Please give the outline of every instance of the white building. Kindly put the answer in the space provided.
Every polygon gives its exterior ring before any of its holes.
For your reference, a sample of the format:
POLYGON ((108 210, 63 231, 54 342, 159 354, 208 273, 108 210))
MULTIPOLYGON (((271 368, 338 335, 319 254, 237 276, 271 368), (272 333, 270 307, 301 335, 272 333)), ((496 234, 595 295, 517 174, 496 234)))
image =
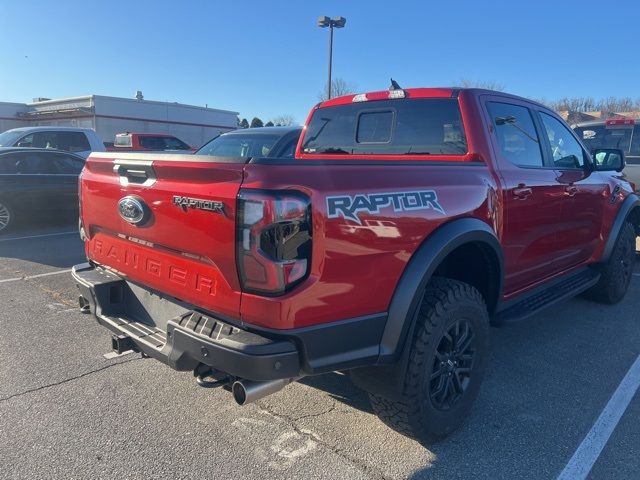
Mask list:
POLYGON ((0 102, 0 132, 17 127, 42 125, 71 126, 94 129, 104 142, 113 142, 116 133, 129 132, 152 133, 166 133, 174 135, 192 146, 199 146, 221 133, 237 128, 236 124, 238 112, 174 103, 144 100, 139 92, 138 99, 133 99, 93 95, 53 100, 39 98, 30 103, 23 104, 19 103, 0 102))

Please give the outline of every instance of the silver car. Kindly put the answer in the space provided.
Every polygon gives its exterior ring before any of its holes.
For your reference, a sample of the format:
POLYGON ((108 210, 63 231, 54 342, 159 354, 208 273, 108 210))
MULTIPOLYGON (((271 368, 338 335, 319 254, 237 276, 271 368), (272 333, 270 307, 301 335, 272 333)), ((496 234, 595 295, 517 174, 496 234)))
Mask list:
POLYGON ((636 190, 640 190, 640 125, 634 119, 613 119, 597 121, 592 121, 579 123, 572 126, 587 148, 591 151, 597 148, 602 148, 621 149, 625 154, 626 165, 624 172, 629 180, 635 184, 636 190))

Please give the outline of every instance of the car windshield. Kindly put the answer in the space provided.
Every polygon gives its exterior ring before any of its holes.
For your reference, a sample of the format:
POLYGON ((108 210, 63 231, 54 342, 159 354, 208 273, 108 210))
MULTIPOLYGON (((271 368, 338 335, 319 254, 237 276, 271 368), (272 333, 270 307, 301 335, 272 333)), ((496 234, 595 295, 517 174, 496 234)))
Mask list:
POLYGON ((14 146, 14 144, 20 137, 25 132, 15 131, 6 131, 0 135, 0 147, 7 147, 14 146))
POLYGON ((280 137, 279 135, 245 133, 247 134, 224 134, 212 140, 199 149, 195 155, 207 155, 250 158, 248 157, 264 157, 268 156, 271 150, 280 137))
POLYGON ((415 99, 406 101, 392 100, 366 102, 323 108, 316 111, 308 127, 302 149, 303 153, 314 154, 387 154, 462 155, 468 151, 457 100, 453 99, 415 99))

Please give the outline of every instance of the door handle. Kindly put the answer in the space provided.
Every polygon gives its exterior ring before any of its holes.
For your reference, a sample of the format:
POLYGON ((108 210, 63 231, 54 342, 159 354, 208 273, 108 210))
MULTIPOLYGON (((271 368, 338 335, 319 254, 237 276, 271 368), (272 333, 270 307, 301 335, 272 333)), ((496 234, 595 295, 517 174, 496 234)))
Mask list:
POLYGON ((576 186, 570 185, 565 188, 565 192, 566 192, 568 196, 575 196, 578 191, 578 189, 576 186))
POLYGON ((524 184, 520 183, 517 187, 512 190, 513 195, 515 199, 523 200, 527 198, 532 195, 532 189, 524 184))

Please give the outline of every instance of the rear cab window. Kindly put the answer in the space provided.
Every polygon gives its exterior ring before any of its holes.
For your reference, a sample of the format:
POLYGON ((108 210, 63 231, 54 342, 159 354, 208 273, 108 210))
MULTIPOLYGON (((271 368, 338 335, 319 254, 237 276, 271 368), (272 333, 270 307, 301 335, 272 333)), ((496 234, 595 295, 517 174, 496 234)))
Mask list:
POLYGON ((323 107, 315 111, 313 116, 307 127, 301 150, 301 154, 374 155, 446 155, 461 156, 467 153, 467 144, 457 98, 410 98, 406 99, 379 100, 323 107))
POLYGON ((264 157, 268 156, 275 143, 280 139, 279 135, 242 133, 244 134, 224 134, 217 137, 206 144, 194 153, 197 155, 205 155, 248 158, 253 157, 264 157))
POLYGON ((139 142, 141 147, 146 149, 155 150, 190 150, 189 146, 177 138, 169 136, 139 136, 139 142))

